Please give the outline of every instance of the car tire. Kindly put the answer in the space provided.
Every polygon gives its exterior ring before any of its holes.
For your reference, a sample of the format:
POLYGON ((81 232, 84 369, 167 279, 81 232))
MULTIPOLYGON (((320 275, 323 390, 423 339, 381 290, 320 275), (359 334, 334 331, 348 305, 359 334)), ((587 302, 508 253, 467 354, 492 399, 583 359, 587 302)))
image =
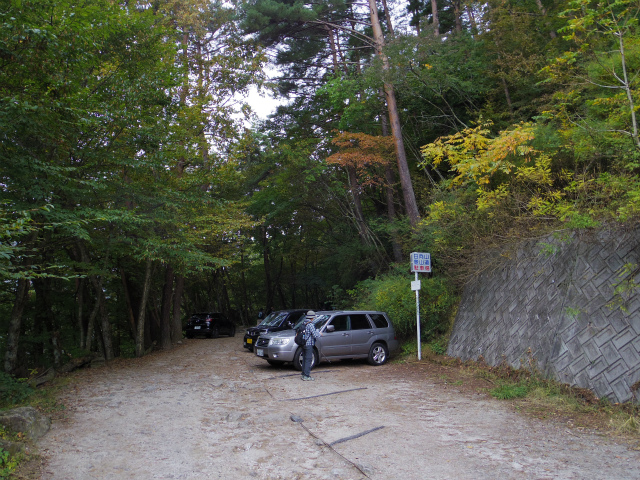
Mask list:
POLYGON ((232 325, 232 326, 230 330, 229 335, 230 337, 234 337, 236 333, 236 329, 235 325, 232 325))
POLYGON ((383 365, 388 359, 389 353, 388 349, 384 344, 380 343, 375 343, 371 346, 368 357, 368 362, 370 365, 377 366, 383 365))
POLYGON ((188 339, 192 339, 193 338, 193 334, 186 334, 186 338, 188 339))
MULTIPOLYGON (((302 371, 303 351, 302 347, 299 347, 296 351, 293 360, 293 364, 294 368, 298 371, 302 371)), ((313 351, 313 355, 312 359, 311 368, 312 369, 319 363, 318 358, 318 352, 314 347, 313 351)))
POLYGON ((214 327, 211 334, 211 338, 219 338, 219 331, 218 327, 214 327))

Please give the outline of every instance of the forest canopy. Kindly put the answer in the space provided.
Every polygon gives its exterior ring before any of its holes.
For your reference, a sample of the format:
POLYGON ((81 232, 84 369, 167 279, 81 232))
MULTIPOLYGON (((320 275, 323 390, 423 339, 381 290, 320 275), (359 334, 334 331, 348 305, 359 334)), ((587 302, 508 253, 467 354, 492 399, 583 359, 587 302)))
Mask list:
POLYGON ((0 345, 6 373, 24 377, 81 355, 96 354, 108 360, 118 356, 144 355, 151 348, 168 348, 182 340, 184 319, 195 311, 222 311, 238 325, 254 325, 258 309, 357 307, 388 310, 402 335, 411 336, 410 251, 431 251, 435 272, 424 291, 425 342, 444 334, 470 259, 480 249, 552 229, 593 228, 605 222, 637 222, 640 206, 638 106, 640 91, 639 1, 541 0, 530 1, 388 0, 306 2, 302 0, 169 0, 137 1, 9 0, 0 3, 0 275, 0 345), (270 90, 280 105, 266 121, 254 116, 246 99, 251 88, 270 90))

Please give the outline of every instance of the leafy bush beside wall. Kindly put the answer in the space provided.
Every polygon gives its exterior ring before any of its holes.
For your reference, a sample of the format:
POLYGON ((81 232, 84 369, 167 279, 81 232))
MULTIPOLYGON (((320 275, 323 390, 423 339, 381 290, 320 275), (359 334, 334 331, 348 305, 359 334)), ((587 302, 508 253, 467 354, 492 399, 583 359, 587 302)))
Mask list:
MULTIPOLYGON (((396 272, 361 282, 357 285, 356 289, 350 292, 355 301, 354 308, 369 310, 378 310, 387 312, 393 323, 399 337, 408 338, 416 335, 416 303, 415 292, 411 290, 411 283, 414 279, 413 274, 406 272, 396 272)), ((421 275, 420 306, 421 336, 423 341, 429 341, 447 332, 451 312, 458 302, 458 297, 452 293, 454 290, 443 277, 429 277, 421 275)))

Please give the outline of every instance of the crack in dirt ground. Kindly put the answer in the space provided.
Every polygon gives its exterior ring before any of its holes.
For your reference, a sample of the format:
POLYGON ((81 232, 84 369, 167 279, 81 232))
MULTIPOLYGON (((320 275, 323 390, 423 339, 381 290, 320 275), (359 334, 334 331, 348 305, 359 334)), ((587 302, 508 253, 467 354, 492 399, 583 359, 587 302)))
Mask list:
POLYGON ((640 452, 631 450, 625 442, 587 430, 570 429, 561 421, 535 419, 515 412, 508 403, 498 401, 473 389, 447 384, 441 371, 425 362, 388 364, 377 368, 362 362, 322 363, 314 372, 316 382, 302 382, 292 367, 275 368, 243 349, 239 337, 189 340, 174 349, 131 360, 117 360, 101 368, 77 371, 59 396, 66 409, 54 422, 50 432, 38 443, 43 459, 40 478, 48 480, 130 479, 325 479, 330 480, 518 479, 640 479, 640 452))

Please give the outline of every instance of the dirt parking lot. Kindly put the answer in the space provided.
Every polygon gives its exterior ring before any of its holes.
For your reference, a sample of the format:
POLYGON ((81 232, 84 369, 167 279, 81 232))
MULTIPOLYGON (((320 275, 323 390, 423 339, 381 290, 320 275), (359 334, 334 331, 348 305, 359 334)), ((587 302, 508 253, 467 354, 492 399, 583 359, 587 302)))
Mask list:
POLYGON ((517 413, 511 406, 471 389, 464 389, 450 383, 427 362, 393 363, 374 368, 363 362, 324 363, 314 370, 315 382, 301 382, 299 374, 290 367, 274 368, 241 347, 241 337, 189 340, 174 349, 134 360, 118 360, 104 367, 76 372, 59 399, 66 407, 39 445, 43 458, 41 476, 44 480, 133 479, 391 479, 640 479, 640 454, 625 443, 590 431, 571 428, 558 419, 539 420, 517 413))

